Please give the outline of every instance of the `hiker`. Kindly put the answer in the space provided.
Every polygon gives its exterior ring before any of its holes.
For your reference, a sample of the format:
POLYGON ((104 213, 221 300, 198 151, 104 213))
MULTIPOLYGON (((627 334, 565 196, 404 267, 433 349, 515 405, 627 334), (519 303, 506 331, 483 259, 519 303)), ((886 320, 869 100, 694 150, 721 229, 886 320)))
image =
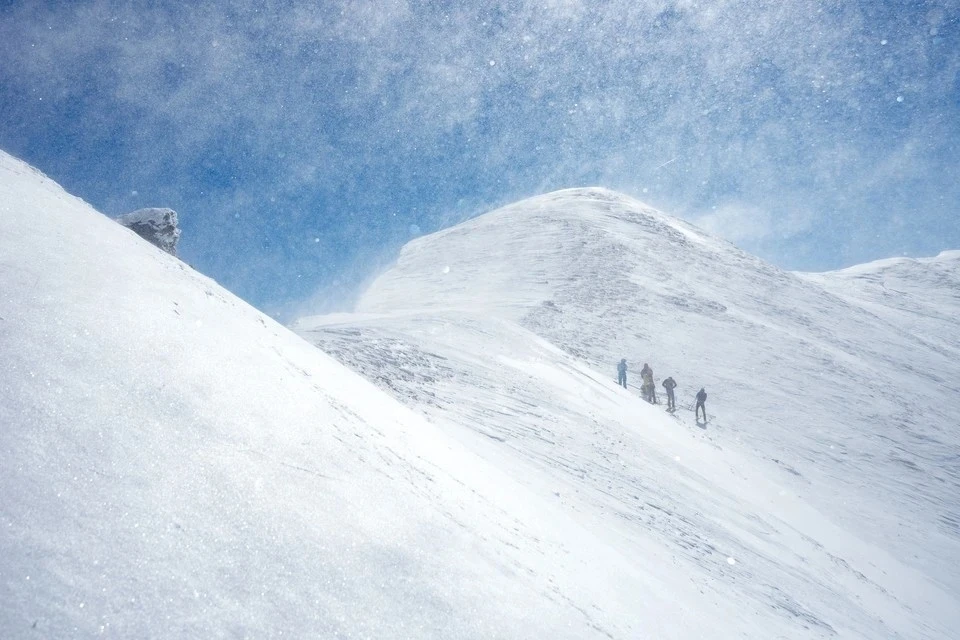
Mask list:
POLYGON ((667 395, 667 401, 668 405, 667 410, 671 412, 676 410, 675 403, 674 389, 676 388, 677 384, 672 377, 669 377, 662 382, 662 386, 666 389, 667 395))
POLYGON ((707 417, 705 409, 705 403, 707 396, 705 390, 702 386, 696 396, 696 403, 695 412, 697 421, 699 422, 699 412, 701 408, 703 411, 703 422, 706 423, 707 421, 707 417))
POLYGON ((626 375, 627 369, 627 363, 624 357, 617 365, 618 379, 618 384, 627 389, 627 379, 626 375))
POLYGON ((652 368, 645 362, 643 368, 641 371, 641 376, 643 380, 642 392, 643 392, 644 399, 651 403, 656 403, 655 384, 654 384, 652 368))

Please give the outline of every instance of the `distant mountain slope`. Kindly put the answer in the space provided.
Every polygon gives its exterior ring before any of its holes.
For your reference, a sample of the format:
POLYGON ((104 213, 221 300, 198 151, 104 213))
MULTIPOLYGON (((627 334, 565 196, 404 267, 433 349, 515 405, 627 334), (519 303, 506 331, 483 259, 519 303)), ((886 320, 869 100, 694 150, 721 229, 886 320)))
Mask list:
MULTIPOLYGON (((0 636, 5 638, 290 637, 632 637, 649 629, 638 616, 656 606, 679 615, 669 596, 688 603, 695 588, 680 581, 646 604, 610 596, 612 586, 586 573, 590 568, 624 586, 644 584, 644 574, 612 548, 598 547, 571 516, 530 492, 371 385, 194 271, 95 211, 23 163, 0 152, 0 350, 5 368, 0 383, 0 636)), ((710 618, 687 627, 706 632, 710 618)))
POLYGON ((752 603, 757 621, 773 612, 784 617, 777 631, 787 636, 946 637, 958 623, 960 524, 960 440, 953 429, 960 365, 937 345, 952 329, 950 322, 930 325, 942 339, 911 335, 895 318, 884 317, 806 275, 785 272, 639 202, 600 188, 557 192, 521 202, 407 244, 395 265, 373 282, 354 314, 302 319, 295 329, 452 433, 476 432, 488 436, 487 460, 516 459, 531 486, 557 486, 569 509, 596 523, 594 530, 624 529, 623 549, 655 548, 678 557, 678 568, 718 597, 752 603), (678 379, 680 404, 690 403, 699 385, 707 386, 712 423, 702 432, 682 410, 679 422, 612 387, 618 358, 629 359, 633 383, 644 360, 653 365, 658 382, 668 374, 678 379), (752 568, 750 577, 714 573, 716 558, 702 548, 737 547, 752 568), (759 497, 752 489, 779 486, 771 496, 759 497), (778 505, 784 490, 800 501, 778 505), (743 517, 761 529, 730 520, 743 517))
POLYGON ((922 259, 896 258, 882 260, 841 270, 819 274, 798 274, 819 284, 837 295, 906 330, 915 338, 929 344, 930 348, 943 351, 954 361, 960 360, 960 251, 946 251, 935 257, 922 259))

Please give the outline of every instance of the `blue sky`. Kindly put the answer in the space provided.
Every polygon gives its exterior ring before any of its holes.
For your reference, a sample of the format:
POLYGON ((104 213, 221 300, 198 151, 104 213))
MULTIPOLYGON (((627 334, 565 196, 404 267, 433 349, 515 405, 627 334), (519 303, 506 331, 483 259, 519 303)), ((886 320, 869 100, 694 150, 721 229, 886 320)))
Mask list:
POLYGON ((565 187, 600 185, 620 190, 696 223, 785 268, 823 270, 894 255, 928 256, 960 244, 960 9, 957 2, 801 1, 515 1, 470 3, 401 1, 180 3, 81 1, 66 3, 0 2, 0 148, 29 162, 107 214, 118 215, 143 206, 170 206, 182 216, 181 257, 252 303, 279 316, 341 307, 409 239, 527 196, 565 187))

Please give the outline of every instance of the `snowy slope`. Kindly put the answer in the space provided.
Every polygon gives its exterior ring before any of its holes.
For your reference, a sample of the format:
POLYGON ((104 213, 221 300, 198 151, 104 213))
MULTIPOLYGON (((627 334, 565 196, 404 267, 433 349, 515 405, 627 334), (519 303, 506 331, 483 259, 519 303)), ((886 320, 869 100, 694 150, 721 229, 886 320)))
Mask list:
POLYGON ((960 251, 946 251, 935 257, 922 259, 894 258, 821 274, 799 274, 805 278, 817 283, 849 302, 861 306, 879 318, 894 324, 916 338, 926 341, 931 349, 942 351, 955 361, 960 357, 960 251))
POLYGON ((689 607, 697 588, 678 576, 656 581, 664 590, 644 603, 610 585, 647 586, 646 569, 628 562, 616 548, 593 544, 591 532, 557 504, 530 490, 364 380, 181 263, 95 211, 23 163, 0 152, 0 348, 5 369, 0 388, 0 634, 3 638, 170 637, 634 637, 657 629, 651 610, 689 619, 683 629, 706 635, 713 621, 689 607))
MULTIPOLYGON (((695 606, 710 603, 724 610, 719 624, 729 637, 951 637, 960 623, 958 437, 953 431, 960 366, 939 344, 951 340, 952 323, 930 320, 930 336, 912 335, 896 317, 885 317, 813 277, 783 272, 683 222, 604 189, 562 191, 524 201, 413 242, 363 296, 355 314, 302 319, 296 330, 420 412, 544 497, 552 496, 605 544, 617 548, 641 567, 652 558, 670 558, 674 569, 704 591, 695 606), (661 380, 667 373, 678 379, 680 404, 689 403, 698 386, 707 386, 711 424, 701 430, 684 410, 675 418, 614 386, 614 364, 621 356, 629 358, 633 375, 648 360, 661 380)), ((672 619, 672 628, 684 629, 685 619, 672 619)), ((952 308, 934 303, 946 319, 952 308)))

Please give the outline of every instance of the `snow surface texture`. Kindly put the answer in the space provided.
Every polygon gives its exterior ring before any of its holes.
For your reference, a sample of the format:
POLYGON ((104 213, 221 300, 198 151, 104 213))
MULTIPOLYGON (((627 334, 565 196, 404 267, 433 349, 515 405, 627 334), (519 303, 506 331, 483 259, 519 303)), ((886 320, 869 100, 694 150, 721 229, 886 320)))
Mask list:
POLYGON ((116 221, 129 228, 142 237, 168 253, 175 256, 177 252, 177 246, 181 233, 176 212, 168 208, 145 208, 117 217, 116 221))
POLYGON ((552 500, 587 529, 590 545, 613 549, 646 576, 638 583, 626 584, 605 565, 590 569, 611 594, 592 614, 599 632, 615 637, 698 637, 705 623, 713 627, 704 637, 954 638, 960 625, 960 443, 957 431, 960 316, 956 251, 930 261, 898 261, 827 274, 796 274, 782 271, 694 227, 621 195, 601 189, 577 189, 526 200, 408 244, 393 267, 379 277, 358 303, 357 313, 301 319, 295 330, 455 436, 544 501, 552 500), (680 410, 674 416, 637 398, 642 362, 650 362, 658 383, 669 374, 677 380, 680 410), (695 425, 691 404, 698 387, 707 387, 709 425, 695 425), (624 356, 630 364, 630 390, 617 388, 615 363, 624 356), (614 608, 620 599, 630 602, 634 615, 624 619, 614 608), (693 596, 679 588, 683 581, 696 587, 693 596))
POLYGON ((671 568, 670 557, 651 557, 642 563, 599 541, 577 514, 517 482, 512 468, 491 464, 357 375, 171 256, 141 241, 25 164, 0 152, 0 347, 5 371, 0 383, 0 636, 6 638, 423 637, 447 638, 636 636, 645 632, 675 638, 692 629, 701 634, 740 612, 732 603, 699 603, 699 586, 671 568))

